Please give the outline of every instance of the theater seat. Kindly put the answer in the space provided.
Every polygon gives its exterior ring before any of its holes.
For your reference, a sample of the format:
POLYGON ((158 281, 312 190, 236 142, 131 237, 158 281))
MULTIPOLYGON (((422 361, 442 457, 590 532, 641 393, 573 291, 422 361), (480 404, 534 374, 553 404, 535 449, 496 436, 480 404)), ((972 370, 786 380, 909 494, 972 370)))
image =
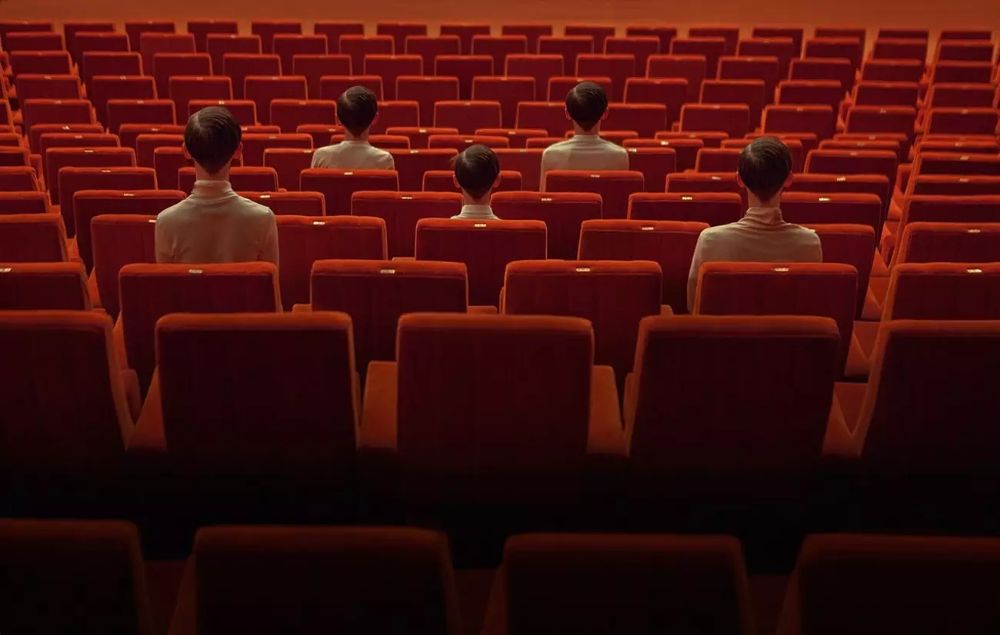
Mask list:
POLYGON ((251 263, 190 265, 184 264, 128 264, 119 271, 121 316, 115 330, 121 332, 129 366, 136 371, 144 391, 149 385, 155 365, 154 350, 154 329, 159 318, 170 313, 198 313, 227 312, 231 313, 272 312, 281 310, 277 268, 271 263, 251 263))
POLYGON ((310 168, 300 172, 300 190, 320 192, 325 196, 325 208, 327 216, 347 215, 351 213, 352 193, 363 191, 395 191, 399 189, 399 176, 395 170, 350 170, 319 168, 310 168))
POLYGON ((564 315, 589 319, 594 329, 594 360, 596 364, 611 366, 615 369, 618 385, 622 386, 633 359, 639 322, 644 316, 661 314, 662 272, 656 261, 566 260, 553 261, 523 260, 507 264, 501 299, 501 311, 508 315, 564 315))
POLYGON ((722 225, 738 221, 743 216, 745 209, 740 195, 733 192, 668 192, 664 193, 634 193, 629 200, 628 219, 633 220, 658 221, 681 221, 705 223, 711 226, 722 225))
POLYGON ((518 260, 545 259, 547 251, 546 227, 542 221, 492 221, 434 219, 426 218, 418 221, 416 229, 415 256, 417 260, 429 260, 465 263, 468 269, 469 289, 469 302, 474 305, 497 306, 507 263, 518 260))
POLYGON ((545 173, 543 186, 546 192, 594 192, 601 195, 603 203, 602 212, 604 218, 626 218, 629 196, 634 193, 644 191, 644 178, 641 172, 622 170, 592 171, 583 170, 551 170, 545 173))
POLYGON ((32 310, 49 309, 72 310, 88 310, 92 308, 86 285, 86 276, 81 262, 54 262, 52 263, 22 263, 8 264, 0 263, 0 310, 32 310))
POLYGON ((413 257, 417 222, 423 218, 438 218, 447 219, 460 213, 462 205, 462 196, 454 192, 388 192, 360 191, 351 196, 351 213, 358 216, 367 216, 380 218, 385 222, 389 257, 413 257))
POLYGON ((891 632, 923 633, 944 633, 956 628, 967 633, 995 632, 1000 626, 995 606, 997 572, 1000 567, 1000 543, 994 538, 830 534, 808 536, 803 544, 786 593, 778 630, 778 635, 819 635, 850 632, 862 635, 891 632))
POLYGON ((354 324, 354 339, 358 371, 364 376, 371 360, 390 361, 395 359, 397 323, 401 315, 417 312, 452 312, 465 313, 468 308, 466 267, 460 263, 373 259, 369 260, 319 260, 312 269, 310 309, 316 311, 342 311, 351 316, 354 324))
POLYGON ((100 306, 112 316, 116 318, 120 310, 118 278, 120 269, 128 263, 155 263, 155 216, 132 214, 102 214, 92 219, 91 228, 94 267, 88 285, 92 302, 100 306))
POLYGON ((315 261, 334 258, 347 259, 368 259, 379 260, 387 258, 385 222, 379 218, 359 216, 345 216, 324 218, 286 215, 276 218, 279 248, 279 274, 282 301, 285 310, 290 310, 295 303, 309 303, 310 274, 315 261))
POLYGON ((748 585, 740 543, 732 537, 616 534, 552 534, 519 534, 506 540, 503 560, 494 582, 483 633, 491 635, 570 631, 596 633, 644 632, 653 624, 667 632, 719 632, 745 634, 753 632, 748 585))
POLYGON ((133 635, 148 635, 156 632, 145 575, 139 535, 134 524, 117 521, 56 520, 1 520, 0 525, 0 566, 9 578, 18 580, 0 599, 4 628, 14 632, 49 634, 72 632, 113 633, 133 635))
POLYGON ((623 261, 644 260, 658 262, 662 272, 662 304, 668 305, 676 314, 687 313, 687 292, 688 276, 695 247, 701 231, 708 228, 708 224, 697 222, 633 220, 588 220, 583 222, 580 238, 578 258, 590 260, 619 260, 623 261))
POLYGON ((164 457, 167 468, 183 476, 208 477, 205 487, 211 487, 213 481, 241 476, 273 479, 270 485, 287 480, 305 485, 321 480, 328 486, 342 485, 353 473, 356 425, 359 412, 359 393, 354 366, 350 318, 346 314, 317 312, 297 314, 276 313, 169 315, 156 321, 157 371, 127 451, 140 460, 151 455, 164 457), (235 374, 242 378, 239 399, 226 389, 235 374), (295 360, 291 365, 280 360, 295 360))
POLYGON ((382 454, 399 464, 402 501, 411 506, 463 503, 485 505, 548 503, 552 504, 577 502, 586 490, 585 478, 589 459, 624 456, 624 447, 612 369, 593 365, 593 330, 586 320, 564 317, 431 314, 404 315, 399 321, 398 363, 374 363, 369 367, 360 445, 363 452, 382 454))
POLYGON ((411 631, 457 635, 461 632, 448 542, 444 534, 415 528, 367 527, 224 526, 200 529, 195 538, 194 552, 186 567, 171 631, 172 635, 214 635, 239 631, 306 633, 327 630, 350 632, 388 632, 411 631), (246 611, 249 602, 261 611, 246 611))
POLYGON ((68 259, 66 234, 62 219, 58 214, 48 213, 46 214, 20 214, 0 215, 0 262, 10 263, 15 262, 62 262, 68 259))
POLYGON ((491 206, 497 216, 505 220, 536 220, 546 223, 548 242, 548 257, 559 259, 572 259, 576 257, 580 236, 581 224, 589 220, 602 218, 602 200, 600 195, 592 192, 548 192, 544 193, 528 192, 497 192, 492 197, 491 206))
POLYGON ((1000 320, 1000 264, 995 262, 981 263, 899 263, 892 268, 883 316, 883 320, 917 319, 922 320, 1000 320))
POLYGON ((913 222, 906 225, 895 259, 893 263, 922 262, 965 262, 969 263, 990 262, 1000 262, 1000 223, 918 222, 913 222))

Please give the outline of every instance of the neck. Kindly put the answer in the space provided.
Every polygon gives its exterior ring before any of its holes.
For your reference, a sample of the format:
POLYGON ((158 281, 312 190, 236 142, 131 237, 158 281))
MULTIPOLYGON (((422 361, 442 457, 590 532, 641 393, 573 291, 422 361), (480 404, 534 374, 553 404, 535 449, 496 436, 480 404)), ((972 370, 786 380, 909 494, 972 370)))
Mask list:
POLYGON ((759 198, 751 192, 747 191, 747 197, 748 203, 751 208, 757 207, 770 208, 775 208, 780 206, 780 202, 781 192, 780 192, 770 199, 763 200, 759 198))
POLYGON ((230 165, 228 164, 216 173, 214 174, 210 174, 195 162, 195 178, 199 181, 229 181, 230 173, 230 165))
POLYGON ((367 130, 358 135, 355 135, 349 131, 345 129, 345 140, 352 141, 368 141, 369 137, 369 131, 367 130))
POLYGON ((573 123, 574 135, 599 135, 600 129, 600 123, 596 124, 592 128, 588 130, 584 130, 579 124, 574 121, 573 123))
POLYGON ((489 206, 491 198, 491 193, 487 193, 484 197, 478 199, 474 198, 470 195, 467 192, 463 191, 463 205, 482 205, 489 206))

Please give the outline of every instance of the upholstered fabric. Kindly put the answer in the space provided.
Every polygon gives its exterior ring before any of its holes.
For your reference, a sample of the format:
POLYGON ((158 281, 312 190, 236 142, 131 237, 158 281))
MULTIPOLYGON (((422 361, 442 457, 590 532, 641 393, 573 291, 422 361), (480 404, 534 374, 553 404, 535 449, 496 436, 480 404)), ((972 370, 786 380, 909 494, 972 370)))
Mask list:
POLYGON ((0 190, 0 214, 11 214, 44 213, 50 211, 47 194, 39 191, 10 191, 5 188, 0 190))
POLYGON ((152 635, 156 632, 151 613, 144 574, 138 533, 131 523, 107 521, 81 521, 1 520, 0 525, 0 567, 4 572, 3 592, 0 596, 0 628, 11 633, 27 632, 48 635, 74 632, 103 633, 119 635, 152 635))
POLYGON ((498 217, 505 220, 537 220, 546 223, 548 242, 548 257, 556 259, 572 259, 576 257, 580 236, 581 224, 589 220, 602 218, 602 198, 600 194, 591 192, 501 192, 493 194, 490 206, 498 217))
POLYGON ((644 178, 641 172, 624 170, 591 171, 585 170, 551 170, 545 174, 544 189, 548 192, 593 192, 601 195, 603 203, 602 212, 604 218, 625 218, 627 214, 629 197, 632 193, 644 191, 644 178))
POLYGON ((87 292, 85 270, 80 262, 56 262, 54 263, 0 263, 0 309, 5 310, 59 309, 68 310, 91 310, 91 303, 87 292))
POLYGON ((301 216, 277 216, 278 237, 280 258, 279 269, 283 306, 288 311, 295 303, 305 303, 309 301, 310 275, 314 261, 326 259, 370 259, 379 260, 387 258, 385 222, 379 218, 355 216, 320 218, 301 216))
POLYGON ((1000 319, 1000 263, 932 263, 926 264, 908 263, 898 264, 893 267, 883 315, 884 320, 912 319, 929 320, 987 320, 1000 319))
POLYGON ((837 323, 840 333, 840 368, 846 366, 852 343, 853 324, 857 309, 857 272, 853 266, 835 263, 723 263, 705 263, 700 270, 694 312, 699 315, 809 315, 830 317, 837 323))
POLYGON ((1000 262, 1000 217, 996 223, 913 222, 906 225, 895 259, 895 263, 920 262, 964 262, 968 263, 991 262, 1000 262))
POLYGON ((353 214, 381 218, 386 224, 389 257, 413 257, 417 222, 423 218, 450 218, 460 212, 462 205, 462 195, 456 192, 379 192, 365 191, 357 192, 352 198, 351 205, 353 214))
POLYGON ((844 193, 816 194, 801 192, 786 192, 782 197, 780 205, 784 219, 788 222, 799 224, 817 225, 824 224, 845 224, 866 225, 871 227, 876 236, 881 232, 883 213, 883 205, 881 200, 873 194, 844 193))
POLYGON ((237 264, 191 265, 184 264, 168 265, 130 264, 123 267, 119 274, 121 324, 126 346, 128 366, 137 372, 141 386, 145 389, 149 384, 155 364, 154 349, 154 327, 159 318, 170 313, 185 312, 203 313, 220 312, 271 312, 280 310, 277 269, 270 263, 241 263, 237 264))
MULTIPOLYGON (((257 192, 241 191, 240 195, 268 208, 277 216, 288 215, 311 216, 325 216, 325 199, 322 193, 316 192, 285 191, 277 192, 257 192)), ((294 188, 298 187, 298 180, 294 188)))
POLYGON ((840 633, 871 635, 894 632, 922 635, 945 633, 990 633, 1000 629, 1000 617, 995 609, 1000 593, 996 580, 1000 565, 1000 546, 996 539, 911 536, 841 535, 810 535, 804 542, 786 595, 778 635, 822 635, 840 633))
POLYGON ((67 247, 65 230, 62 219, 58 214, 48 213, 44 214, 22 214, 0 215, 0 262, 59 262, 67 260, 67 247))
POLYGON ((504 169, 519 171, 522 177, 523 189, 527 191, 539 191, 541 175, 541 159, 544 149, 540 148, 515 148, 505 149, 501 148, 494 151, 504 169))
POLYGON ((318 260, 312 269, 311 296, 311 308, 316 311, 344 311, 353 319, 358 369, 364 375, 370 360, 394 360, 397 325, 400 315, 416 312, 467 312, 467 294, 466 266, 461 263, 402 260, 318 260))
POLYGON ((722 225, 738 221, 743 215, 745 207, 739 194, 731 192, 710 192, 688 193, 670 192, 666 193, 647 193, 635 194, 630 198, 628 216, 629 220, 658 221, 685 221, 705 223, 711 226, 722 225))
POLYGON ((399 191, 420 191, 422 187, 423 175, 426 171, 435 170, 450 169, 453 158, 458 152, 454 149, 418 149, 412 150, 397 149, 390 150, 399 176, 399 191))
POLYGON ((432 260, 466 263, 469 283, 469 303, 475 305, 497 305, 506 265, 511 261, 546 258, 546 227, 542 221, 475 221, 432 219, 423 219, 417 222, 415 249, 415 255, 418 260, 432 260))
POLYGON ((186 569, 170 635, 209 635, 233 632, 307 634, 331 629, 338 632, 429 632, 456 635, 461 632, 452 566, 445 535, 422 529, 379 527, 247 527, 225 526, 199 530, 195 540, 194 555, 186 569), (248 605, 260 610, 246 611, 248 605))
POLYGON ((322 192, 326 199, 326 214, 330 216, 351 214, 351 197, 354 192, 375 190, 384 191, 395 191, 399 189, 399 179, 397 173, 391 170, 339 170, 320 168, 311 168, 303 171, 300 176, 300 186, 303 191, 315 191, 322 192))
POLYGON ((75 234, 74 196, 76 192, 85 189, 139 190, 156 188, 155 171, 151 168, 71 167, 64 167, 58 171, 58 183, 59 195, 55 199, 61 202, 60 208, 70 236, 75 234))
POLYGON ((637 470, 696 471, 707 473, 730 470, 778 470, 814 466, 820 461, 838 366, 839 336, 835 323, 830 318, 781 316, 681 317, 646 318, 641 322, 634 369, 624 407, 627 432, 630 436, 630 460, 637 470))
POLYGON ((89 271, 93 266, 93 251, 91 233, 91 221, 95 216, 103 214, 126 214, 155 215, 185 198, 185 194, 178 190, 139 189, 135 190, 91 189, 88 184, 88 189, 76 191, 73 197, 73 210, 75 217, 76 241, 80 256, 89 271))
POLYGON ((155 263, 155 217, 135 214, 102 214, 92 219, 90 227, 94 262, 92 278, 95 282, 102 307, 112 316, 117 316, 120 308, 118 279, 120 269, 127 264, 136 263, 155 263))
POLYGON ((610 260, 650 260, 658 263, 661 267, 663 288, 662 303, 670 306, 675 313, 686 313, 687 280, 692 256, 699 234, 709 226, 705 223, 673 221, 629 220, 590 220, 583 223, 580 241, 579 259, 610 260))
POLYGON ((614 366, 620 386, 633 361, 639 322, 644 316, 660 314, 662 274, 659 264, 653 261, 638 260, 625 262, 608 260, 533 261, 525 260, 508 264, 504 281, 502 312, 511 315, 561 315, 581 317, 591 321, 594 331, 594 363, 614 366))
POLYGON ((748 634, 753 631, 746 574, 738 540, 720 536, 627 535, 621 534, 524 534, 511 537, 505 545, 503 563, 495 580, 485 633, 585 632, 590 633, 687 632, 748 634))
MULTIPOLYGON (((910 190, 910 194, 921 195, 938 195, 961 196, 992 195, 1000 194, 1000 176, 984 175, 959 175, 926 174, 915 177, 913 186, 910 190)), ((994 143, 990 147, 990 151, 995 152, 1000 151, 1000 146, 994 143)))
POLYGON ((864 311, 876 248, 875 232, 873 228, 866 224, 840 224, 835 223, 809 225, 820 237, 824 262, 846 264, 854 267, 858 274, 856 316, 859 320, 864 311))
POLYGON ((124 447, 133 428, 119 362, 112 346, 110 317, 94 311, 8 311, 0 315, 0 347, 5 353, 0 358, 0 405, 5 413, 0 423, 5 441, 0 448, 1 469, 19 472, 54 472, 70 474, 83 469, 88 477, 120 470, 124 447))
POLYGON ((64 148, 52 148, 47 151, 45 158, 46 173, 45 178, 46 185, 51 195, 53 204, 61 204, 59 180, 60 170, 65 167, 74 167, 78 168, 89 167, 105 168, 118 167, 135 167, 135 151, 130 148, 100 147, 94 148, 64 148))

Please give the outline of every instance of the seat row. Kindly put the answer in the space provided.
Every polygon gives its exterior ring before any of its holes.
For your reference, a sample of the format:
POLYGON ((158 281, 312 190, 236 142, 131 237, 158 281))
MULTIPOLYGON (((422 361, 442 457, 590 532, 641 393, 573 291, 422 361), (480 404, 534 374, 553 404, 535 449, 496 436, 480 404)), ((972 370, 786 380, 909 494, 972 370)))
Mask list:
MULTIPOLYGON (((306 633, 325 629, 454 634, 480 630, 484 635, 574 631, 598 633, 640 632, 652 627, 746 634, 755 632, 753 609, 760 599, 752 576, 748 579, 739 540, 725 536, 534 533, 509 537, 498 570, 454 570, 447 538, 437 531, 398 527, 278 527, 224 526, 199 529, 179 585, 166 582, 181 563, 144 561, 137 528, 127 522, 0 520, 0 563, 19 582, 1 601, 4 628, 49 634, 78 628, 90 632, 148 633, 169 631, 171 635, 249 632, 306 633), (489 583, 488 599, 470 591, 480 578, 489 583)), ((928 632, 938 625, 958 626, 965 632, 990 632, 996 628, 994 605, 998 545, 996 539, 826 534, 807 536, 785 590, 778 635, 826 633, 928 632)))

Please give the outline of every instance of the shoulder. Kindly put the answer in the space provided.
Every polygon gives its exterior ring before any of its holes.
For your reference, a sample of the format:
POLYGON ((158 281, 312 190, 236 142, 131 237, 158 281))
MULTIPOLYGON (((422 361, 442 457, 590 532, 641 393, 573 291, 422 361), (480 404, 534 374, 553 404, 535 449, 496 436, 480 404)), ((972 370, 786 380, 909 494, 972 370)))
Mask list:
POLYGON ((548 146, 544 151, 543 154, 554 154, 568 149, 573 146, 573 139, 568 139, 566 140, 560 141, 548 146))
POLYGON ((319 148, 314 151, 313 161, 334 155, 339 152, 339 144, 338 144, 324 146, 319 148))
POLYGON ((238 197, 241 213, 246 216, 264 221, 269 221, 273 219, 274 215, 273 211, 269 208, 256 202, 239 195, 238 197))
POLYGON ((601 139, 603 145, 608 151, 625 156, 629 155, 627 151, 624 147, 606 139, 601 139))
POLYGON ((378 157, 378 159, 386 164, 390 165, 394 165, 394 159, 392 154, 386 150, 372 146, 370 146, 372 155, 378 157))
POLYGON ((793 225, 791 229, 796 235, 800 237, 803 242, 819 244, 821 241, 819 234, 813 229, 799 225, 793 225))
POLYGON ((183 219, 185 211, 190 207, 190 202, 186 199, 166 208, 157 214, 156 219, 156 228, 161 230, 166 227, 174 224, 183 219))

